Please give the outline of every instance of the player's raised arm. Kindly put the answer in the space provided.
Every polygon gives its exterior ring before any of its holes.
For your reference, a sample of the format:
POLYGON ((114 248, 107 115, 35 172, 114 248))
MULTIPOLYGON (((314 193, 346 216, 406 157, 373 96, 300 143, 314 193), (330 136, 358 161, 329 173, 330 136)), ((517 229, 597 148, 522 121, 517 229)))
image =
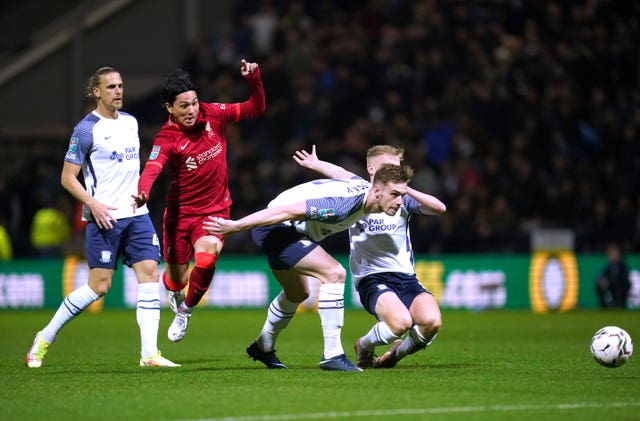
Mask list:
POLYGON ((263 113, 266 108, 266 101, 264 89, 258 64, 254 62, 248 62, 242 58, 240 69, 241 75, 249 82, 250 96, 247 101, 237 104, 238 108, 237 114, 235 117, 235 121, 237 121, 257 116, 263 113))
POLYGON ((328 178, 339 179, 351 179, 357 175, 339 166, 329 162, 320 160, 317 155, 316 150, 316 146, 312 144, 312 149, 310 153, 303 149, 295 152, 293 159, 301 166, 317 172, 328 178))
POLYGON ((241 62, 241 66, 240 68, 242 76, 245 77, 251 74, 255 73, 258 68, 258 64, 254 62, 248 62, 244 59, 242 59, 241 62))
POLYGON ((445 213, 447 209, 445 204, 436 197, 416 190, 410 187, 407 187, 407 194, 417 200, 420 204, 420 212, 426 215, 437 215, 445 213))
POLYGON ((272 225, 289 220, 301 220, 305 218, 306 214, 306 202, 298 202, 291 204, 278 206, 271 208, 264 209, 246 216, 238 220, 232 220, 216 217, 209 217, 203 224, 204 230, 211 234, 227 235, 261 226, 267 226, 272 225))

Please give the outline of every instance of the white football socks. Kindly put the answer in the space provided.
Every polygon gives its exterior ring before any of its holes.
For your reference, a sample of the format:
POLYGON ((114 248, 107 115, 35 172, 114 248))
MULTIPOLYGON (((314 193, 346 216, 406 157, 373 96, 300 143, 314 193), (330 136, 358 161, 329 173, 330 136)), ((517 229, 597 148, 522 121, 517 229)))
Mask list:
POLYGON ((74 318, 93 302, 98 300, 99 296, 86 284, 71 292, 63 301, 47 326, 42 331, 42 338, 46 341, 50 343, 54 341, 59 330, 67 323, 74 318))
POLYGON ((320 316, 324 339, 324 358, 328 359, 345 353, 341 343, 341 330, 344 320, 344 283, 334 284, 322 283, 319 289, 318 306, 318 311, 320 316))
POLYGON ((374 325, 366 335, 362 337, 360 341, 360 345, 366 350, 372 352, 376 346, 388 344, 399 337, 393 333, 385 322, 379 322, 374 325))
POLYGON ((264 324, 261 332, 256 341, 261 349, 266 352, 274 351, 275 342, 280 332, 288 326, 295 314, 299 304, 287 300, 282 290, 269 305, 267 317, 264 324))
POLYGON ((157 337, 159 325, 160 315, 159 283, 155 282, 143 283, 138 285, 138 290, 136 314, 137 322, 140 330, 141 344, 141 357, 144 358, 152 356, 158 353, 157 342, 157 337))
POLYGON ((410 330, 408 334, 400 345, 396 350, 396 356, 400 359, 407 355, 412 354, 420 350, 425 348, 433 342, 437 335, 437 332, 430 338, 425 338, 419 330, 417 325, 414 325, 410 330))

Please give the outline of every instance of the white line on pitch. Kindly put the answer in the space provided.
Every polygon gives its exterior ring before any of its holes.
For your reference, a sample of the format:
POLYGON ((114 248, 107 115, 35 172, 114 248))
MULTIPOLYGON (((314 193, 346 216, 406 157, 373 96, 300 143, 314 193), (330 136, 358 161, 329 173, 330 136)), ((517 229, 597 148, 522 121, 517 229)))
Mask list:
POLYGON ((620 402, 602 403, 583 402, 579 403, 570 403, 535 405, 503 405, 481 406, 448 407, 432 408, 407 408, 383 410, 372 410, 329 412, 250 416, 211 418, 194 419, 181 421, 264 421, 287 420, 321 419, 355 417, 406 415, 465 413, 522 411, 551 409, 562 410, 589 408, 609 408, 640 407, 640 402, 620 402))

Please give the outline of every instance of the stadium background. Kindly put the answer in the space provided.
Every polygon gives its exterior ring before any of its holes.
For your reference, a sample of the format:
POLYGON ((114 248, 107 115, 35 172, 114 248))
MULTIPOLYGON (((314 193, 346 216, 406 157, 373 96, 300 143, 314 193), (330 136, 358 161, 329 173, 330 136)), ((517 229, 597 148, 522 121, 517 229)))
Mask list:
MULTIPOLYGON (((364 153, 371 144, 389 143, 406 148, 406 161, 418 169, 412 185, 440 197, 450 209, 445 216, 414 218, 411 237, 420 260, 433 265, 444 261, 442 275, 457 270, 468 274, 467 283, 483 279, 483 273, 508 272, 503 263, 515 259, 524 265, 505 285, 518 284, 515 300, 523 307, 532 307, 536 281, 545 286, 544 301, 556 309, 572 291, 571 276, 587 299, 574 305, 594 307, 593 280, 604 261, 604 248, 611 240, 621 243, 635 269, 640 245, 639 55, 637 50, 639 3, 610 1, 352 1, 293 1, 113 0, 109 1, 26 1, 4 6, 0 23, 0 103, 4 104, 0 124, 0 222, 9 232, 16 260, 0 262, 0 307, 34 307, 31 296, 18 300, 22 276, 41 275, 44 304, 50 284, 57 293, 64 291, 64 279, 82 282, 82 275, 70 276, 73 257, 82 253, 82 225, 72 218, 77 207, 59 185, 59 172, 71 128, 89 109, 81 97, 87 76, 100 66, 110 65, 122 70, 126 89, 125 109, 140 119, 143 162, 155 134, 166 117, 158 92, 164 75, 180 66, 195 76, 202 101, 237 101, 246 98, 246 85, 238 73, 238 61, 243 57, 260 63, 267 97, 267 112, 261 117, 228 128, 232 214, 239 217, 262 207, 280 190, 315 176, 292 162, 292 152, 316 144, 320 157, 364 174, 364 153), (43 208, 56 208, 69 217, 72 234, 60 247, 37 249, 29 237, 35 214, 43 208), (537 249, 531 235, 556 229, 570 236, 555 237, 537 249)), ((243 259, 267 267, 245 232, 229 239, 221 263, 243 259)), ((168 179, 165 173, 156 184, 150 209, 158 228, 168 179)), ((328 250, 342 257, 349 251, 345 234, 322 243, 328 250)), ((637 270, 634 274, 634 295, 640 288, 637 270)), ((125 293, 114 302, 126 303, 125 293)))

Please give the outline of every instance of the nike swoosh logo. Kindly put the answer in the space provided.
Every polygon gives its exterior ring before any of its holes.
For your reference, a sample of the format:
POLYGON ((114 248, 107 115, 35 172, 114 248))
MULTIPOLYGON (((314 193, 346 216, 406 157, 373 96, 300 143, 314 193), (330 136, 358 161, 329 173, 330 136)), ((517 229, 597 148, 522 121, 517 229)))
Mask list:
POLYGON ((185 143, 184 145, 180 146, 180 150, 183 150, 188 146, 189 142, 185 143))
POLYGON ((104 137, 106 141, 107 140, 111 138, 113 136, 106 136, 104 137))

